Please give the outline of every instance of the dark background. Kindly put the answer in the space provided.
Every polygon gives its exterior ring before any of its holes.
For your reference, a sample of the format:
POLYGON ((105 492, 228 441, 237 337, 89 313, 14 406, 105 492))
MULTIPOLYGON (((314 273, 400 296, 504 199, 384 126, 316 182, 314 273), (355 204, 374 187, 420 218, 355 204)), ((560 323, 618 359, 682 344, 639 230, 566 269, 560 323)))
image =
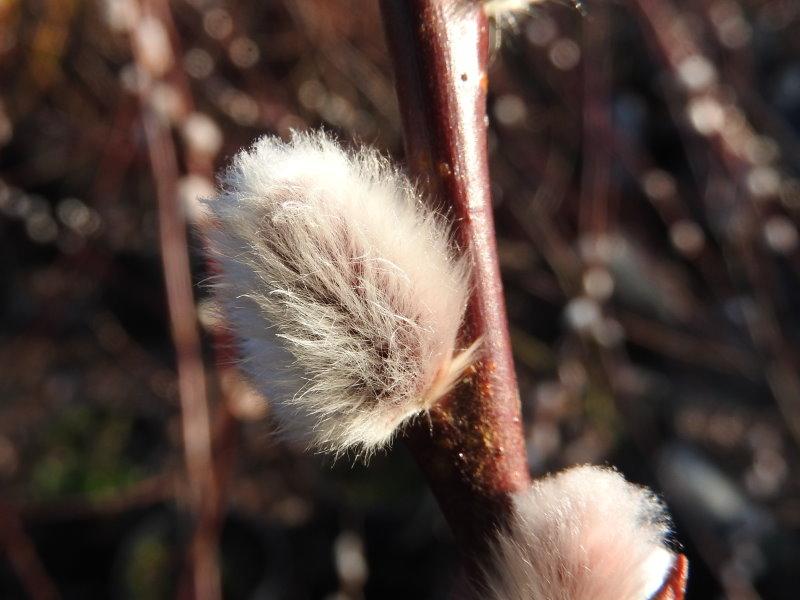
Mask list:
MULTIPOLYGON (((403 159, 398 113, 376 2, 363 0, 156 1, 0 0, 0 597, 170 598, 184 588, 194 485, 185 468, 184 428, 160 251, 158 202, 180 202, 192 224, 189 237, 217 471, 219 546, 224 598, 444 598, 456 573, 455 550, 435 502, 402 445, 375 458, 369 467, 313 456, 272 437, 268 406, 231 376, 230 357, 213 349, 221 334, 208 305, 197 196, 210 193, 213 172, 258 135, 324 125, 345 140, 371 143, 403 159), (176 160, 150 165, 154 146, 176 160)), ((567 3, 542 3, 504 25, 490 69, 490 151, 498 240, 533 475, 583 462, 615 464, 632 480, 650 485, 666 498, 676 522, 676 537, 691 560, 689 598, 794 599, 800 595, 800 377, 800 250, 797 227, 800 204, 800 4, 791 0, 593 0, 578 10, 567 3)))

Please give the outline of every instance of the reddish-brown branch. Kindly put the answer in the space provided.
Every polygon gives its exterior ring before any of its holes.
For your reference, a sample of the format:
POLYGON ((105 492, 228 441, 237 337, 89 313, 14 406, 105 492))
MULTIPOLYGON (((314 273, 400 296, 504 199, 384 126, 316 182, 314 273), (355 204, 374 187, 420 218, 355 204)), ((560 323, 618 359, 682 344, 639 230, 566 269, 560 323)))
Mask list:
MULTIPOLYGON (((145 106, 143 117, 151 163, 153 167, 158 207, 161 249, 173 341, 176 350, 179 394, 181 403, 184 447, 193 509, 199 520, 195 525, 198 532, 210 530, 203 522, 217 511, 210 508, 217 504, 212 455, 210 421, 208 409, 204 369, 193 295, 184 217, 178 203, 177 188, 177 165, 171 136, 150 109, 145 106)), ((219 598, 219 579, 216 561, 215 535, 197 535, 193 541, 193 575, 195 598, 219 598)))
MULTIPOLYGON (((217 531, 219 495, 215 480, 209 411, 200 337, 191 279, 185 216, 178 197, 178 169, 176 153, 171 133, 149 104, 146 87, 140 89, 144 129, 156 190, 161 251, 173 343, 175 348, 185 457, 191 505, 195 518, 195 534, 191 542, 190 557, 193 597, 213 600, 220 597, 220 579, 217 561, 217 531)), ((165 4, 142 2, 143 8, 164 18, 169 13, 165 4)), ((133 43, 134 58, 142 72, 148 71, 138 43, 133 43)))
POLYGON ((509 493, 528 487, 529 481, 521 424, 520 406, 511 352, 496 252, 488 174, 486 128, 488 28, 479 3, 436 0, 382 0, 382 9, 393 64, 405 135, 408 170, 455 219, 457 240, 473 259, 474 287, 462 336, 465 344, 483 335, 483 355, 459 387, 424 419, 411 428, 406 437, 410 448, 435 493, 467 563, 471 564, 486 551, 486 542, 509 513, 509 493))
POLYGON ((595 236, 605 234, 614 228, 613 200, 616 195, 612 181, 611 154, 607 152, 599 152, 595 149, 610 147, 613 136, 610 94, 611 76, 610 53, 605 51, 604 42, 607 38, 609 16, 605 7, 598 6, 593 12, 593 17, 583 24, 585 51, 583 69, 583 149, 579 221, 581 234, 595 236))
POLYGON ((0 550, 4 551, 7 559, 17 576, 26 594, 33 600, 56 600, 60 596, 55 586, 41 562, 32 541, 26 532, 21 518, 16 508, 0 500, 0 550))

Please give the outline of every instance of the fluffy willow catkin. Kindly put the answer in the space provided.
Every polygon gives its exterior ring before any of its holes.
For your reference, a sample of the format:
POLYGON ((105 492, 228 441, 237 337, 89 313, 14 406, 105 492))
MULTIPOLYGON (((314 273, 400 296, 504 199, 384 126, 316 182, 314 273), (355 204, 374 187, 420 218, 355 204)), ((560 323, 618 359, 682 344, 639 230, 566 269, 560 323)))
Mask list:
MULTIPOLYGON (((519 18, 525 16, 534 16, 534 6, 546 4, 545 0, 478 0, 486 16, 491 19, 500 32, 506 29, 517 30, 520 23, 519 18)), ((584 4, 584 0, 570 0, 566 3, 573 5, 582 15, 586 13, 584 4)))
POLYGON ((544 0, 481 0, 483 9, 487 16, 494 18, 503 19, 515 13, 524 12, 528 12, 532 5, 542 3, 544 0))
POLYGON ((454 385, 474 356, 476 344, 460 353, 455 345, 469 294, 469 262, 455 254, 446 221, 427 207, 411 182, 375 150, 345 151, 324 132, 294 133, 287 143, 275 137, 265 137, 237 155, 221 179, 221 191, 208 204, 212 216, 211 251, 220 268, 215 293, 240 344, 243 371, 270 400, 281 430, 314 448, 340 453, 350 450, 367 455, 388 442, 401 424, 432 406, 454 385))
POLYGON ((499 533, 493 545, 491 563, 487 571, 488 592, 481 597, 495 600, 648 600, 659 590, 676 557, 668 547, 669 521, 662 503, 648 489, 628 483, 617 471, 582 465, 532 483, 532 487, 514 497, 514 511, 508 530, 499 533))

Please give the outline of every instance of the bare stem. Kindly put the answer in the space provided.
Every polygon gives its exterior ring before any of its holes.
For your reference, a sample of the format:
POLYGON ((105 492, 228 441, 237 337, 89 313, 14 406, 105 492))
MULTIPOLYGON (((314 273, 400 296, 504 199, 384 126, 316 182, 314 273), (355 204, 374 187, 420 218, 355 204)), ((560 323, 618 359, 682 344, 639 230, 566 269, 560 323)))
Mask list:
POLYGON ((4 552, 11 567, 17 576, 27 596, 33 600, 56 600, 61 597, 56 587, 43 565, 32 541, 25 530, 22 520, 16 508, 0 499, 0 550, 4 552))
POLYGON ((403 121, 408 169, 441 205, 449 209, 456 222, 456 239, 473 259, 473 290, 462 335, 464 345, 483 336, 482 357, 458 388, 431 411, 430 419, 417 422, 407 433, 407 443, 432 487, 468 566, 474 564, 486 553, 487 541, 505 521, 510 509, 509 494, 529 486, 529 477, 521 425, 520 405, 512 359, 495 243, 487 163, 486 113, 488 25, 478 2, 455 2, 444 0, 382 0, 382 12, 395 71, 396 87, 403 121))
MULTIPOLYGON (((176 185, 177 171, 174 148, 168 131, 161 127, 157 117, 145 106, 143 118, 156 185, 162 258, 173 341, 176 352, 185 457, 193 510, 199 521, 194 525, 199 532, 209 529, 203 526, 204 516, 210 513, 209 506, 216 504, 210 428, 204 369, 192 289, 185 224, 178 202, 176 185)), ((206 536, 195 536, 192 545, 192 561, 195 598, 219 598, 219 580, 214 541, 206 536)))
MULTIPOLYGON (((220 598, 220 578, 217 560, 217 523, 219 519, 219 494, 215 479, 210 418, 200 336, 192 286, 185 216, 179 201, 177 185, 179 170, 171 132, 149 105, 146 88, 141 88, 142 119, 156 190, 161 251, 172 337, 176 357, 184 449, 191 507, 195 518, 193 538, 190 545, 189 560, 194 598, 212 600, 220 598)), ((145 12, 162 20, 169 15, 168 4, 152 1, 142 3, 145 12)), ((138 43, 133 43, 134 58, 143 73, 147 70, 138 43)))

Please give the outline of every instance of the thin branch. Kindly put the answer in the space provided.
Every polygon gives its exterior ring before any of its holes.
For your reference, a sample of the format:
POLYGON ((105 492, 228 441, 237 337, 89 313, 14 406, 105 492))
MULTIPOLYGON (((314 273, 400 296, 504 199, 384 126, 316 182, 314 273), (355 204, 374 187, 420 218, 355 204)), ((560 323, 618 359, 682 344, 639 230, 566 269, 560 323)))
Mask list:
POLYGON ((396 87, 403 121, 408 168, 437 202, 448 209, 456 221, 456 239, 473 260, 474 287, 462 334, 464 345, 483 335, 482 358, 454 392, 430 412, 430 421, 422 419, 407 433, 407 443, 433 489, 468 566, 484 556, 488 540, 509 514, 509 493, 528 487, 529 477, 521 425, 521 411, 511 353, 495 243, 488 174, 486 128, 488 25, 479 4, 439 0, 382 0, 382 11, 395 71, 396 87))
POLYGON ((0 549, 4 550, 8 561, 16 574, 27 596, 33 600, 57 600, 60 596, 56 588, 45 569, 37 553, 33 542, 26 532, 21 518, 16 508, 0 499, 0 545, 0 549))
MULTIPOLYGON (((157 117, 145 107, 143 117, 151 162, 156 183, 161 249, 173 341, 176 352, 185 458, 190 486, 191 502, 196 516, 200 518, 209 504, 215 504, 210 425, 204 371, 192 289, 184 218, 177 202, 176 176, 177 168, 173 143, 168 131, 161 127, 157 117)), ((194 588, 196 598, 219 598, 219 580, 214 547, 203 536, 203 540, 194 542, 194 588)), ((199 523, 195 523, 198 530, 202 529, 199 523)))
MULTIPOLYGON (((146 88, 141 88, 142 120, 156 188, 160 241, 173 343, 176 355, 185 458, 190 491, 190 502, 195 518, 195 534, 191 542, 190 557, 193 586, 193 597, 214 600, 220 597, 220 579, 216 553, 217 528, 210 526, 218 520, 218 496, 214 473, 210 420, 199 330, 193 293, 188 248, 185 216, 179 202, 177 184, 179 171, 171 133, 149 104, 146 88)), ((138 43, 133 43, 134 56, 140 69, 145 73, 147 68, 141 55, 142 49, 138 43)))

